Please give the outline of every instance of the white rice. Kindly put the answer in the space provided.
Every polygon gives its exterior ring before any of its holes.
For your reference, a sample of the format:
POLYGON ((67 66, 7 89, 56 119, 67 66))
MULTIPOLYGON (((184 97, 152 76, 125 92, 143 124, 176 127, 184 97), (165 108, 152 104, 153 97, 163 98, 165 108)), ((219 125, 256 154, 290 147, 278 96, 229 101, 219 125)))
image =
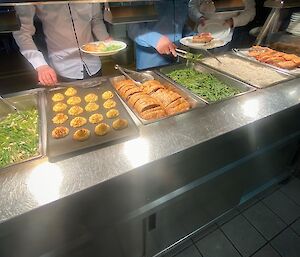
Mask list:
POLYGON ((277 82, 279 82, 288 79, 288 77, 275 71, 270 68, 266 67, 262 67, 246 60, 226 55, 222 55, 217 58, 223 63, 219 63, 219 62, 213 58, 206 58, 202 61, 206 64, 219 70, 223 71, 236 77, 252 85, 255 85, 259 87, 265 87, 277 82))

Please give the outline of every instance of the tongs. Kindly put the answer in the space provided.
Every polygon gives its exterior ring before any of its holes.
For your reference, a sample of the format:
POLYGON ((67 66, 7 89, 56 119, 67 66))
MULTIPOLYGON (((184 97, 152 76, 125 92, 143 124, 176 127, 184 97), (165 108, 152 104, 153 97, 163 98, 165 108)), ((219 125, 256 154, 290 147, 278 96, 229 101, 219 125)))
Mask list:
POLYGON ((145 72, 139 72, 128 69, 122 67, 117 64, 115 65, 115 69, 120 71, 123 75, 135 83, 136 85, 141 86, 145 81, 154 80, 154 77, 151 75, 145 72))
MULTIPOLYGON (((175 50, 177 53, 177 55, 185 59, 188 59, 187 55, 189 55, 187 54, 193 55, 193 54, 184 50, 176 48, 175 50)), ((216 57, 217 56, 213 54, 206 49, 205 48, 201 48, 201 50, 203 50, 209 55, 215 59, 220 63, 222 62, 216 57)))
POLYGON ((15 110, 13 111, 18 111, 18 109, 12 104, 7 100, 0 95, 0 101, 2 102, 11 108, 15 110))

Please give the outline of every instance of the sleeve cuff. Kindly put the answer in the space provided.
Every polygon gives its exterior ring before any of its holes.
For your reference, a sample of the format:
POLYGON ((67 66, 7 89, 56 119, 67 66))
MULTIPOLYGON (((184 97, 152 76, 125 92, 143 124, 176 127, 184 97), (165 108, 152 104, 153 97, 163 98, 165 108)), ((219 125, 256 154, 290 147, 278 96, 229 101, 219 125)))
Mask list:
POLYGON ((154 48, 156 47, 158 42, 160 39, 162 35, 160 33, 156 32, 149 32, 147 37, 148 37, 147 41, 150 46, 154 48))
POLYGON ((23 56, 29 61, 34 68, 35 69, 43 65, 48 65, 48 64, 45 60, 42 53, 38 51, 34 50, 25 50, 27 51, 22 51, 23 56))

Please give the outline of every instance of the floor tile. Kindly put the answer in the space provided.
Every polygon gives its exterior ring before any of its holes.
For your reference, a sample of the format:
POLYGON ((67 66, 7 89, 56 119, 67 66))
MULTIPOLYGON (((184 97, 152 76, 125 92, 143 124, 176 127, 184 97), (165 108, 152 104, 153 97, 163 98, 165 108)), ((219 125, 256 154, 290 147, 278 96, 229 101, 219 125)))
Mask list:
POLYGON ((232 209, 217 220, 216 223, 219 226, 221 226, 229 221, 241 213, 236 209, 232 209))
POLYGON ((266 241, 255 229, 243 216, 239 215, 232 220, 221 227, 221 228, 229 239, 243 256, 246 257, 251 255, 266 243, 266 241))
POLYGON ((288 228, 277 236, 276 238, 271 241, 271 245, 279 252, 282 257, 299 257, 300 253, 300 237, 294 232, 289 228, 288 228))
POLYGON ((255 196, 255 197, 252 198, 242 204, 237 208, 242 212, 245 210, 249 208, 255 204, 259 201, 259 198, 255 196))
POLYGON ((275 251, 277 250, 275 250, 271 247, 273 246, 267 245, 265 246, 252 256, 253 257, 282 257, 275 251))
POLYGON ((300 205, 300 180, 295 178, 296 179, 293 179, 288 183, 286 185, 282 186, 280 190, 299 205, 300 205))
POLYGON ((300 217, 300 207, 297 205, 280 191, 278 190, 263 200, 264 203, 273 211, 284 221, 288 224, 290 224, 294 221, 299 217, 300 217))
POLYGON ((199 250, 204 257, 229 257, 227 256, 234 257, 240 257, 239 253, 238 253, 234 247, 228 240, 225 236, 222 231, 218 229, 205 237, 196 243, 196 245, 199 250))
POLYGON ((276 215, 263 204, 259 202, 242 213, 250 222, 266 239, 270 240, 286 227, 287 225, 276 215))
POLYGON ((191 246, 187 248, 175 255, 172 256, 176 257, 202 257, 198 250, 197 249, 194 245, 191 245, 191 246))
POLYGON ((300 236, 300 219, 299 219, 291 225, 292 229, 300 236))
POLYGON ((205 237, 207 235, 214 231, 218 228, 218 226, 214 224, 212 224, 210 225, 198 232, 194 235, 192 236, 192 240, 194 243, 205 237))

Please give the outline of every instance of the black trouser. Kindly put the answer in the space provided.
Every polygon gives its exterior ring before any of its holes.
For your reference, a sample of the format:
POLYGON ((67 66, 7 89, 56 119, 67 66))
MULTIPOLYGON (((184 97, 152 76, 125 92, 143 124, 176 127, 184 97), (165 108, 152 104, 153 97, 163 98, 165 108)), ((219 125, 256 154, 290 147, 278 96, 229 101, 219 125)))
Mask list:
MULTIPOLYGON (((85 67, 83 69, 83 79, 86 79, 98 77, 102 76, 102 71, 101 69, 96 73, 91 76, 88 73, 85 67)), ((61 82, 70 82, 80 80, 82 79, 74 79, 65 77, 58 75, 58 81, 61 82)))

